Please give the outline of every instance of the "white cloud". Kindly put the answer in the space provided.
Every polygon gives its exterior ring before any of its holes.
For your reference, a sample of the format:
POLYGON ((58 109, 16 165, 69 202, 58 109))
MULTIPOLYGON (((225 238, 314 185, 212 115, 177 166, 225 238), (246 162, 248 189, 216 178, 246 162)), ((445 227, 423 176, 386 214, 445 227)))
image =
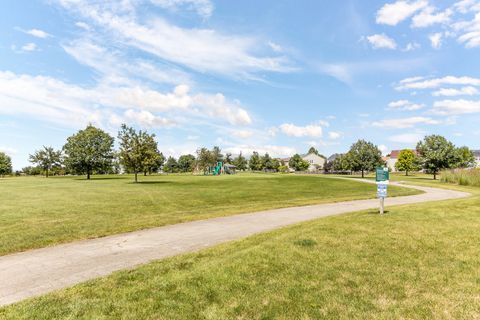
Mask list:
POLYGON ((280 130, 285 134, 289 136, 298 137, 321 137, 323 133, 322 127, 318 125, 297 126, 293 124, 286 123, 279 126, 280 130))
POLYGON ((171 10, 175 11, 184 6, 187 9, 192 10, 197 12, 197 14, 206 19, 210 17, 213 13, 214 7, 213 3, 209 0, 151 0, 155 5, 171 10))
POLYGON ((28 43, 24 45, 21 48, 22 51, 30 52, 35 51, 38 49, 37 45, 34 43, 28 43))
MULTIPOLYGON (((116 3, 90 2, 83 0, 61 0, 59 4, 75 13, 81 14, 84 18, 89 19, 104 31, 106 37, 112 37, 112 41, 147 52, 163 60, 182 65, 200 72, 209 72, 226 75, 231 77, 256 79, 255 72, 290 72, 294 70, 285 56, 262 56, 253 53, 258 52, 258 48, 264 41, 256 36, 241 36, 222 33, 212 29, 190 28, 184 28, 174 25, 159 17, 151 17, 145 22, 139 21, 137 16, 133 14, 135 7, 129 11, 116 9, 116 3)), ((131 6, 138 3, 132 1, 131 6)))
POLYGON ((76 26, 87 31, 91 31, 92 30, 91 26, 84 22, 80 21, 75 23, 76 26))
POLYGON ((429 39, 431 43, 431 45, 434 49, 438 49, 441 47, 442 43, 442 33, 436 33, 429 35, 429 39))
POLYGON ((6 153, 7 155, 12 156, 16 155, 18 152, 18 150, 14 148, 2 146, 0 146, 0 152, 6 153))
POLYGON ((139 111, 134 110, 130 109, 124 113, 125 122, 130 123, 135 123, 147 128, 156 127, 166 127, 171 126, 175 124, 175 122, 169 119, 153 115, 151 112, 143 110, 139 111))
POLYGON ((476 88, 471 86, 466 86, 468 87, 463 87, 459 89, 451 88, 442 88, 432 93, 433 96, 458 96, 467 95, 469 96, 476 95, 480 94, 480 93, 476 88))
POLYGON ((254 132, 250 130, 232 130, 231 129, 230 134, 238 138, 243 139, 249 138, 253 136, 254 132))
POLYGON ((392 119, 386 119, 379 121, 373 122, 372 126, 393 129, 398 129, 411 128, 415 126, 420 124, 429 125, 433 125, 440 124, 440 122, 436 120, 426 117, 415 116, 415 117, 404 118, 392 119))
POLYGON ((459 99, 461 100, 450 100, 436 101, 433 106, 434 110, 438 113, 444 115, 456 115, 461 114, 480 113, 480 100, 476 101, 459 99))
POLYGON ((415 42, 411 42, 406 45, 406 47, 402 50, 405 52, 413 51, 420 48, 421 47, 420 44, 419 44, 415 42))
POLYGON ((282 46, 271 41, 270 42, 269 40, 268 45, 273 51, 278 53, 279 52, 283 52, 283 50, 282 46))
POLYGON ((424 135, 423 133, 408 133, 404 134, 394 135, 388 138, 388 140, 393 142, 412 145, 423 139, 424 135))
POLYGON ((428 6, 428 0, 408 1, 399 0, 393 3, 386 4, 377 12, 376 21, 379 24, 385 24, 389 25, 394 26, 406 19, 410 17, 418 11, 428 6))
POLYGON ((145 87, 113 86, 109 84, 100 84, 95 87, 89 88, 71 84, 49 77, 40 76, 20 75, 10 72, 0 72, 0 114, 22 114, 46 121, 53 122, 66 126, 78 126, 90 122, 103 126, 116 125, 126 117, 147 126, 168 126, 173 124, 176 117, 188 121, 207 118, 209 123, 226 122, 235 125, 251 124, 251 119, 247 111, 241 107, 238 101, 230 101, 221 94, 208 94, 204 93, 190 94, 188 85, 178 85, 171 93, 164 93, 145 87))
POLYGON ((386 155, 389 150, 387 146, 383 145, 379 145, 378 148, 381 151, 382 155, 386 155))
POLYGON ((32 30, 23 31, 26 33, 31 35, 35 37, 44 39, 52 36, 48 33, 42 30, 38 29, 30 29, 32 30))
POLYGON ((388 49, 396 49, 397 47, 396 41, 384 34, 375 34, 367 37, 368 42, 371 44, 374 49, 379 49, 383 48, 388 49))
POLYGON ((442 23, 446 23, 450 21, 450 17, 454 12, 450 9, 444 10, 446 11, 436 13, 436 9, 432 6, 428 6, 422 10, 419 14, 415 15, 412 19, 412 27, 416 28, 420 28, 432 26, 432 25, 442 23))
POLYGON ((420 109, 424 107, 424 105, 423 104, 419 104, 413 103, 407 100, 397 100, 399 101, 394 101, 389 103, 388 106, 391 109, 393 109, 405 111, 412 111, 420 109))
POLYGON ((411 78, 400 81, 400 85, 396 87, 397 90, 416 89, 432 89, 437 88, 444 85, 453 85, 476 86, 480 86, 480 78, 467 77, 445 76, 446 77, 424 80, 424 78, 411 78))
POLYGON ((328 134, 329 138, 333 140, 339 139, 341 137, 341 133, 332 131, 331 130, 328 134))

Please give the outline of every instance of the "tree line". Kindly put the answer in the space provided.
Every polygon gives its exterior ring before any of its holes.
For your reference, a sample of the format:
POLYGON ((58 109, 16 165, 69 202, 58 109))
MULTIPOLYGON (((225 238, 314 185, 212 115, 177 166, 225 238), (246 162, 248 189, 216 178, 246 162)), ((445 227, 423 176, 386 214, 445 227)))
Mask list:
MULTIPOLYGON (((34 166, 23 167, 22 172, 27 175, 36 175, 45 174, 45 176, 70 174, 85 175, 89 179, 92 174, 116 174, 122 171, 134 174, 136 183, 140 172, 145 175, 158 172, 175 173, 202 171, 220 162, 233 165, 240 171, 248 170, 273 172, 306 171, 311 164, 295 153, 287 162, 281 159, 271 157, 268 153, 261 155, 255 150, 248 161, 241 153, 234 158, 230 152, 223 155, 220 148, 216 146, 211 149, 201 148, 196 151, 196 155, 190 154, 181 155, 178 159, 171 156, 166 159, 159 150, 154 134, 132 128, 123 124, 118 133, 119 150, 114 150, 114 138, 104 131, 91 125, 69 137, 60 151, 46 146, 30 155, 29 160, 34 166)), ((406 175, 412 171, 423 170, 434 175, 435 180, 440 170, 471 167, 475 165, 474 153, 467 147, 458 147, 440 135, 431 135, 418 142, 415 150, 404 149, 400 152, 396 166, 397 171, 405 171, 406 175)), ((381 152, 377 146, 365 140, 359 140, 352 145, 347 153, 339 154, 325 164, 323 170, 328 173, 360 172, 363 178, 366 172, 373 171, 376 167, 385 165, 381 152)), ((11 158, 0 151, 0 176, 12 174, 11 158)), ((314 153, 324 158, 313 146, 308 153, 314 153)))
MULTIPOLYGON (((439 135, 429 135, 417 143, 415 150, 406 149, 401 151, 395 166, 398 171, 404 171, 407 176, 409 172, 423 170, 427 173, 433 174, 435 180, 439 172, 446 169, 459 168, 466 168, 475 166, 475 157, 472 151, 467 147, 457 147, 451 142, 444 137, 439 135)), ((341 172, 348 171, 361 172, 363 178, 365 172, 372 171, 377 167, 386 165, 384 160, 383 162, 381 151, 373 144, 364 140, 360 140, 351 146, 350 150, 344 154, 338 154, 333 160, 328 162, 325 168, 326 172, 341 172)))

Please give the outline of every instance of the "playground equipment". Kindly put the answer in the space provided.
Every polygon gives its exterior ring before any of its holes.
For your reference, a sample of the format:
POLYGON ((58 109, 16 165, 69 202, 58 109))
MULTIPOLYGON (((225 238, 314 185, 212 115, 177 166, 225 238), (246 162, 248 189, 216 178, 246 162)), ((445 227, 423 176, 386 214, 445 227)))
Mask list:
POLYGON ((212 175, 231 174, 235 174, 235 172, 236 166, 229 164, 224 164, 223 162, 219 161, 218 161, 216 165, 207 167, 204 172, 204 175, 212 175))

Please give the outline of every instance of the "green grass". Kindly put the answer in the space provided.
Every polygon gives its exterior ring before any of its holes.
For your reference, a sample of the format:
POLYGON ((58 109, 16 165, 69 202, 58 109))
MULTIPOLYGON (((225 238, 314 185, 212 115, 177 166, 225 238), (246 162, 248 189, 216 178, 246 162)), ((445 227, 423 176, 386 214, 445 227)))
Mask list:
MULTIPOLYGON (((388 213, 381 217, 373 211, 367 211, 319 219, 225 244, 209 249, 156 262, 128 271, 117 272, 113 275, 0 309, 0 318, 9 319, 323 319, 478 319, 480 315, 480 189, 445 185, 446 187, 470 191, 475 195, 465 199, 388 208, 388 213)), ((439 185, 439 182, 426 182, 420 176, 406 179, 424 184, 439 185)))
MULTIPOLYGON (((140 177, 141 183, 134 184, 132 176, 96 176, 90 181, 76 177, 47 178, 33 177, 8 178, 0 180, 0 255, 80 239, 91 238, 188 221, 267 209, 375 197, 374 187, 365 184, 313 176, 251 174, 244 175, 211 177, 179 175, 140 177)), ((404 195, 416 193, 410 189, 397 188, 392 190, 392 195, 404 195)))

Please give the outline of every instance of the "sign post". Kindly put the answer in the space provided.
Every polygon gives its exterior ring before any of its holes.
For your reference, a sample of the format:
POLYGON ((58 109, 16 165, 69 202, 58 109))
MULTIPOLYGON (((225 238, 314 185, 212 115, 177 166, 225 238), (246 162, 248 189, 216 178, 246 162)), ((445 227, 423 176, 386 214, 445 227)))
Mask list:
POLYGON ((384 214, 384 201, 387 196, 387 187, 389 183, 389 173, 388 168, 384 167, 378 167, 376 170, 376 176, 377 192, 377 196, 380 200, 380 214, 384 214))

